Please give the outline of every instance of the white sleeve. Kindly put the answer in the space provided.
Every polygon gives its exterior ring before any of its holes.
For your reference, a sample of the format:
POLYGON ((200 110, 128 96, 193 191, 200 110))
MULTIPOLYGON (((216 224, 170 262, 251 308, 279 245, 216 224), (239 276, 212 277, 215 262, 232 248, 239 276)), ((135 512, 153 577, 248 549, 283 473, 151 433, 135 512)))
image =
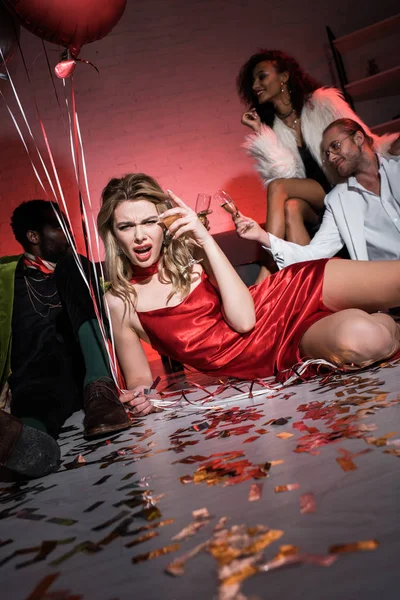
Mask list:
POLYGON ((325 211, 320 229, 311 241, 307 246, 303 246, 283 240, 269 233, 271 247, 265 249, 271 252, 279 270, 294 263, 323 258, 329 258, 335 255, 344 246, 344 242, 337 227, 332 210, 328 204, 325 211))

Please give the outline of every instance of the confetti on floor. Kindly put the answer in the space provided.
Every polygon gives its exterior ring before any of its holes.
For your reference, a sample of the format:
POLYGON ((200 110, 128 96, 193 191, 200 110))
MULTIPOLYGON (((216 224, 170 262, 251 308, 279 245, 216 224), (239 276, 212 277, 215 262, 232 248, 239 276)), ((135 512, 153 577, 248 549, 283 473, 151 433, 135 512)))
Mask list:
POLYGON ((270 597, 303 597, 320 600, 319 590, 324 588, 324 600, 353 597, 354 588, 362 591, 363 600, 375 599, 375 590, 390 592, 400 584, 397 562, 399 507, 397 490, 400 422, 399 360, 380 368, 320 379, 277 391, 260 382, 215 381, 198 373, 161 379, 159 388, 165 399, 175 407, 143 418, 135 418, 129 431, 91 442, 82 439, 81 414, 74 415, 64 429, 60 440, 63 462, 59 471, 39 481, 5 481, 0 484, 0 575, 9 600, 124 600, 131 597, 133 580, 136 595, 178 600, 212 598, 227 600, 270 597))

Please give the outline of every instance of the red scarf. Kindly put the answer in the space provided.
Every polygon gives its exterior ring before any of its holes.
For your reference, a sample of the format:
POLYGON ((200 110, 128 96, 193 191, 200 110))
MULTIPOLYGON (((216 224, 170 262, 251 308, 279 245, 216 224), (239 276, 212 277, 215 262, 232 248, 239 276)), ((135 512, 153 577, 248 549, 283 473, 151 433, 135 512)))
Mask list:
POLYGON ((48 276, 53 274, 55 269, 56 264, 48 261, 46 261, 39 257, 35 257, 34 255, 28 253, 24 253, 24 265, 26 268, 38 270, 45 275, 48 276))
POLYGON ((159 260, 157 262, 147 267, 142 267, 135 265, 131 265, 132 271, 132 277, 130 281, 132 284, 137 283, 149 278, 158 272, 159 260))

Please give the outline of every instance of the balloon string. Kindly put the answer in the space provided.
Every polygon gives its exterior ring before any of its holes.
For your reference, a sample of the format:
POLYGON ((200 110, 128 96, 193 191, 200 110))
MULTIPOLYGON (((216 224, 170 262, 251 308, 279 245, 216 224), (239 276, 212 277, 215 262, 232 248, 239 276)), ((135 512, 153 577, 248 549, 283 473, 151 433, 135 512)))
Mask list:
POLYGON ((79 256, 77 252, 76 241, 73 231, 72 224, 68 208, 60 181, 55 163, 48 140, 45 128, 40 113, 29 72, 20 43, 18 42, 20 52, 25 71, 36 112, 42 132, 44 140, 53 171, 59 193, 58 197, 55 186, 42 158, 41 154, 24 112, 15 87, 9 73, 10 82, 28 130, 34 143, 44 169, 54 197, 58 205, 67 217, 69 227, 62 223, 63 220, 59 217, 58 218, 64 233, 71 246, 76 263, 83 278, 86 281, 85 273, 79 256))
MULTIPOLYGON (((76 264, 93 298, 94 291, 86 277, 80 258, 77 252, 75 239, 67 205, 64 196, 44 125, 41 118, 36 98, 31 88, 31 91, 48 154, 50 159, 60 196, 59 199, 52 179, 47 169, 44 161, 20 100, 12 78, 6 65, 4 65, 12 90, 23 119, 40 161, 53 195, 57 202, 58 206, 62 205, 63 212, 65 213, 68 221, 69 227, 67 227, 60 215, 56 214, 64 233, 72 248, 76 264)), ((44 185, 36 168, 27 144, 14 116, 7 102, 6 106, 24 146, 30 160, 35 175, 48 200, 50 196, 44 185)), ((110 361, 110 366, 114 380, 116 381, 116 370, 115 366, 116 359, 112 360, 106 340, 104 325, 101 317, 97 308, 97 304, 94 302, 95 313, 100 325, 101 332, 110 361)), ((32 89, 32 84, 22 50, 19 44, 19 48, 29 84, 32 89)), ((4 56, 0 47, 0 55, 4 62, 4 56)), ((77 168, 75 164, 75 172, 78 176, 77 168)), ((4 100, 5 101, 3 94, 1 94, 4 100)))
MULTIPOLYGON (((76 112, 76 122, 81 154, 81 159, 82 167, 86 190, 86 196, 91 210, 92 222, 92 231, 94 231, 101 277, 104 283, 105 282, 105 278, 101 256, 100 246, 97 225, 94 220, 93 215, 93 209, 88 181, 86 164, 84 152, 84 148, 81 133, 78 115, 76 112)), ((115 344, 110 312, 107 302, 103 303, 109 323, 109 328, 112 353, 112 361, 111 363, 117 371, 117 362, 115 344)), ((101 292, 98 289, 99 297, 101 292)))
MULTIPOLYGON (((60 203, 52 179, 47 169, 43 158, 30 126, 10 73, 6 65, 4 65, 14 96, 27 129, 45 174, 53 195, 53 199, 54 197, 59 205, 60 203)), ((24 56, 19 42, 18 40, 18 45, 24 66, 33 99, 38 117, 40 118, 38 107, 35 96, 32 89, 32 85, 24 56)), ((61 197, 63 201, 65 211, 71 231, 72 231, 71 222, 67 208, 61 190, 61 197)), ((45 190, 46 197, 50 200, 50 194, 45 190)), ((32 164, 33 162, 29 150, 27 150, 32 164)), ((0 47, 0 53, 3 59, 3 54, 0 47)), ((25 144, 26 149, 29 147, 25 144)), ((67 238, 70 239, 70 234, 67 238)))
MULTIPOLYGON (((83 236, 87 255, 94 265, 96 262, 94 255, 92 242, 86 208, 84 202, 81 184, 80 165, 82 165, 83 176, 86 187, 86 195, 88 202, 95 232, 97 233, 93 217, 93 213, 88 182, 86 165, 82 139, 79 126, 79 121, 76 108, 76 102, 73 77, 71 77, 70 92, 71 90, 71 104, 66 100, 70 130, 71 154, 75 169, 76 180, 79 191, 80 206, 83 236)), ((108 343, 108 337, 101 311, 98 310, 98 299, 101 303, 102 296, 96 270, 94 269, 93 278, 89 269, 89 287, 104 344, 109 360, 111 372, 117 387, 121 390, 119 386, 117 364, 114 343, 114 337, 111 331, 111 335, 112 355, 108 343), (94 290, 93 279, 96 287, 96 291, 94 290)), ((98 256, 98 262, 100 265, 101 274, 104 282, 104 275, 100 253, 100 246, 96 237, 98 256)), ((66 91, 65 80, 64 83, 64 91, 66 91)), ((109 310, 107 305, 107 312, 109 317, 109 310)), ((110 319, 110 330, 112 328, 110 319)))
MULTIPOLYGON (((79 172, 78 141, 77 130, 75 118, 72 121, 73 125, 72 148, 74 149, 72 155, 79 194, 79 202, 83 233, 87 257, 93 264, 96 262, 94 257, 90 237, 88 240, 87 227, 87 217, 81 192, 79 172)), ((98 308, 97 300, 101 302, 100 286, 97 277, 94 278, 96 282, 97 292, 97 299, 93 289, 90 268, 88 277, 86 276, 79 256, 76 249, 76 242, 74 239, 74 244, 71 244, 74 252, 74 257, 81 274, 88 288, 91 295, 97 320, 98 320, 101 332, 106 349, 109 356, 110 366, 114 379, 116 370, 115 363, 111 358, 109 353, 106 333, 103 320, 98 308)), ((41 118, 35 95, 33 94, 37 114, 48 153, 53 169, 65 212, 68 214, 68 211, 59 178, 43 122, 41 118)), ((21 46, 19 46, 26 72, 29 83, 31 83, 25 59, 23 55, 21 46)), ((72 87, 72 96, 73 116, 76 116, 75 99, 74 91, 72 87)), ((72 229, 71 220, 69 219, 70 228, 72 229)), ((69 119, 70 124, 72 119, 69 119)))

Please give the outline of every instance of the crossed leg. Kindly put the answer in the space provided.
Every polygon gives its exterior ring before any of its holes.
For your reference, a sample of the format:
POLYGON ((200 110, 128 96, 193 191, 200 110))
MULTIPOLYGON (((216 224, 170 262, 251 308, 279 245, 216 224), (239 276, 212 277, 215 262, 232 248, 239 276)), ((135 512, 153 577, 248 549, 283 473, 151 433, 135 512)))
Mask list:
POLYGON ((310 239, 303 221, 313 223, 318 220, 317 214, 323 212, 325 192, 318 182, 311 179, 293 179, 275 179, 269 183, 267 191, 267 203, 266 230, 280 238, 304 245, 309 243, 310 239), (285 205, 291 200, 295 200, 287 206, 285 205))
MULTIPOLYGON (((275 179, 269 183, 267 191, 267 212, 265 229, 276 236, 301 245, 307 245, 310 241, 310 237, 305 225, 307 223, 314 225, 319 221, 319 214, 323 211, 325 192, 319 183, 311 179, 288 178, 290 179, 275 179)), ((275 271, 273 267, 263 264, 255 283, 259 283, 275 271)))
POLYGON ((308 329, 301 340, 300 351, 303 358, 321 358, 338 365, 352 365, 362 367, 390 357, 400 349, 400 329, 391 317, 385 314, 374 312, 400 305, 400 261, 375 261, 377 262, 333 260, 327 263, 325 271, 322 296, 325 307, 338 312, 322 319, 308 329))

